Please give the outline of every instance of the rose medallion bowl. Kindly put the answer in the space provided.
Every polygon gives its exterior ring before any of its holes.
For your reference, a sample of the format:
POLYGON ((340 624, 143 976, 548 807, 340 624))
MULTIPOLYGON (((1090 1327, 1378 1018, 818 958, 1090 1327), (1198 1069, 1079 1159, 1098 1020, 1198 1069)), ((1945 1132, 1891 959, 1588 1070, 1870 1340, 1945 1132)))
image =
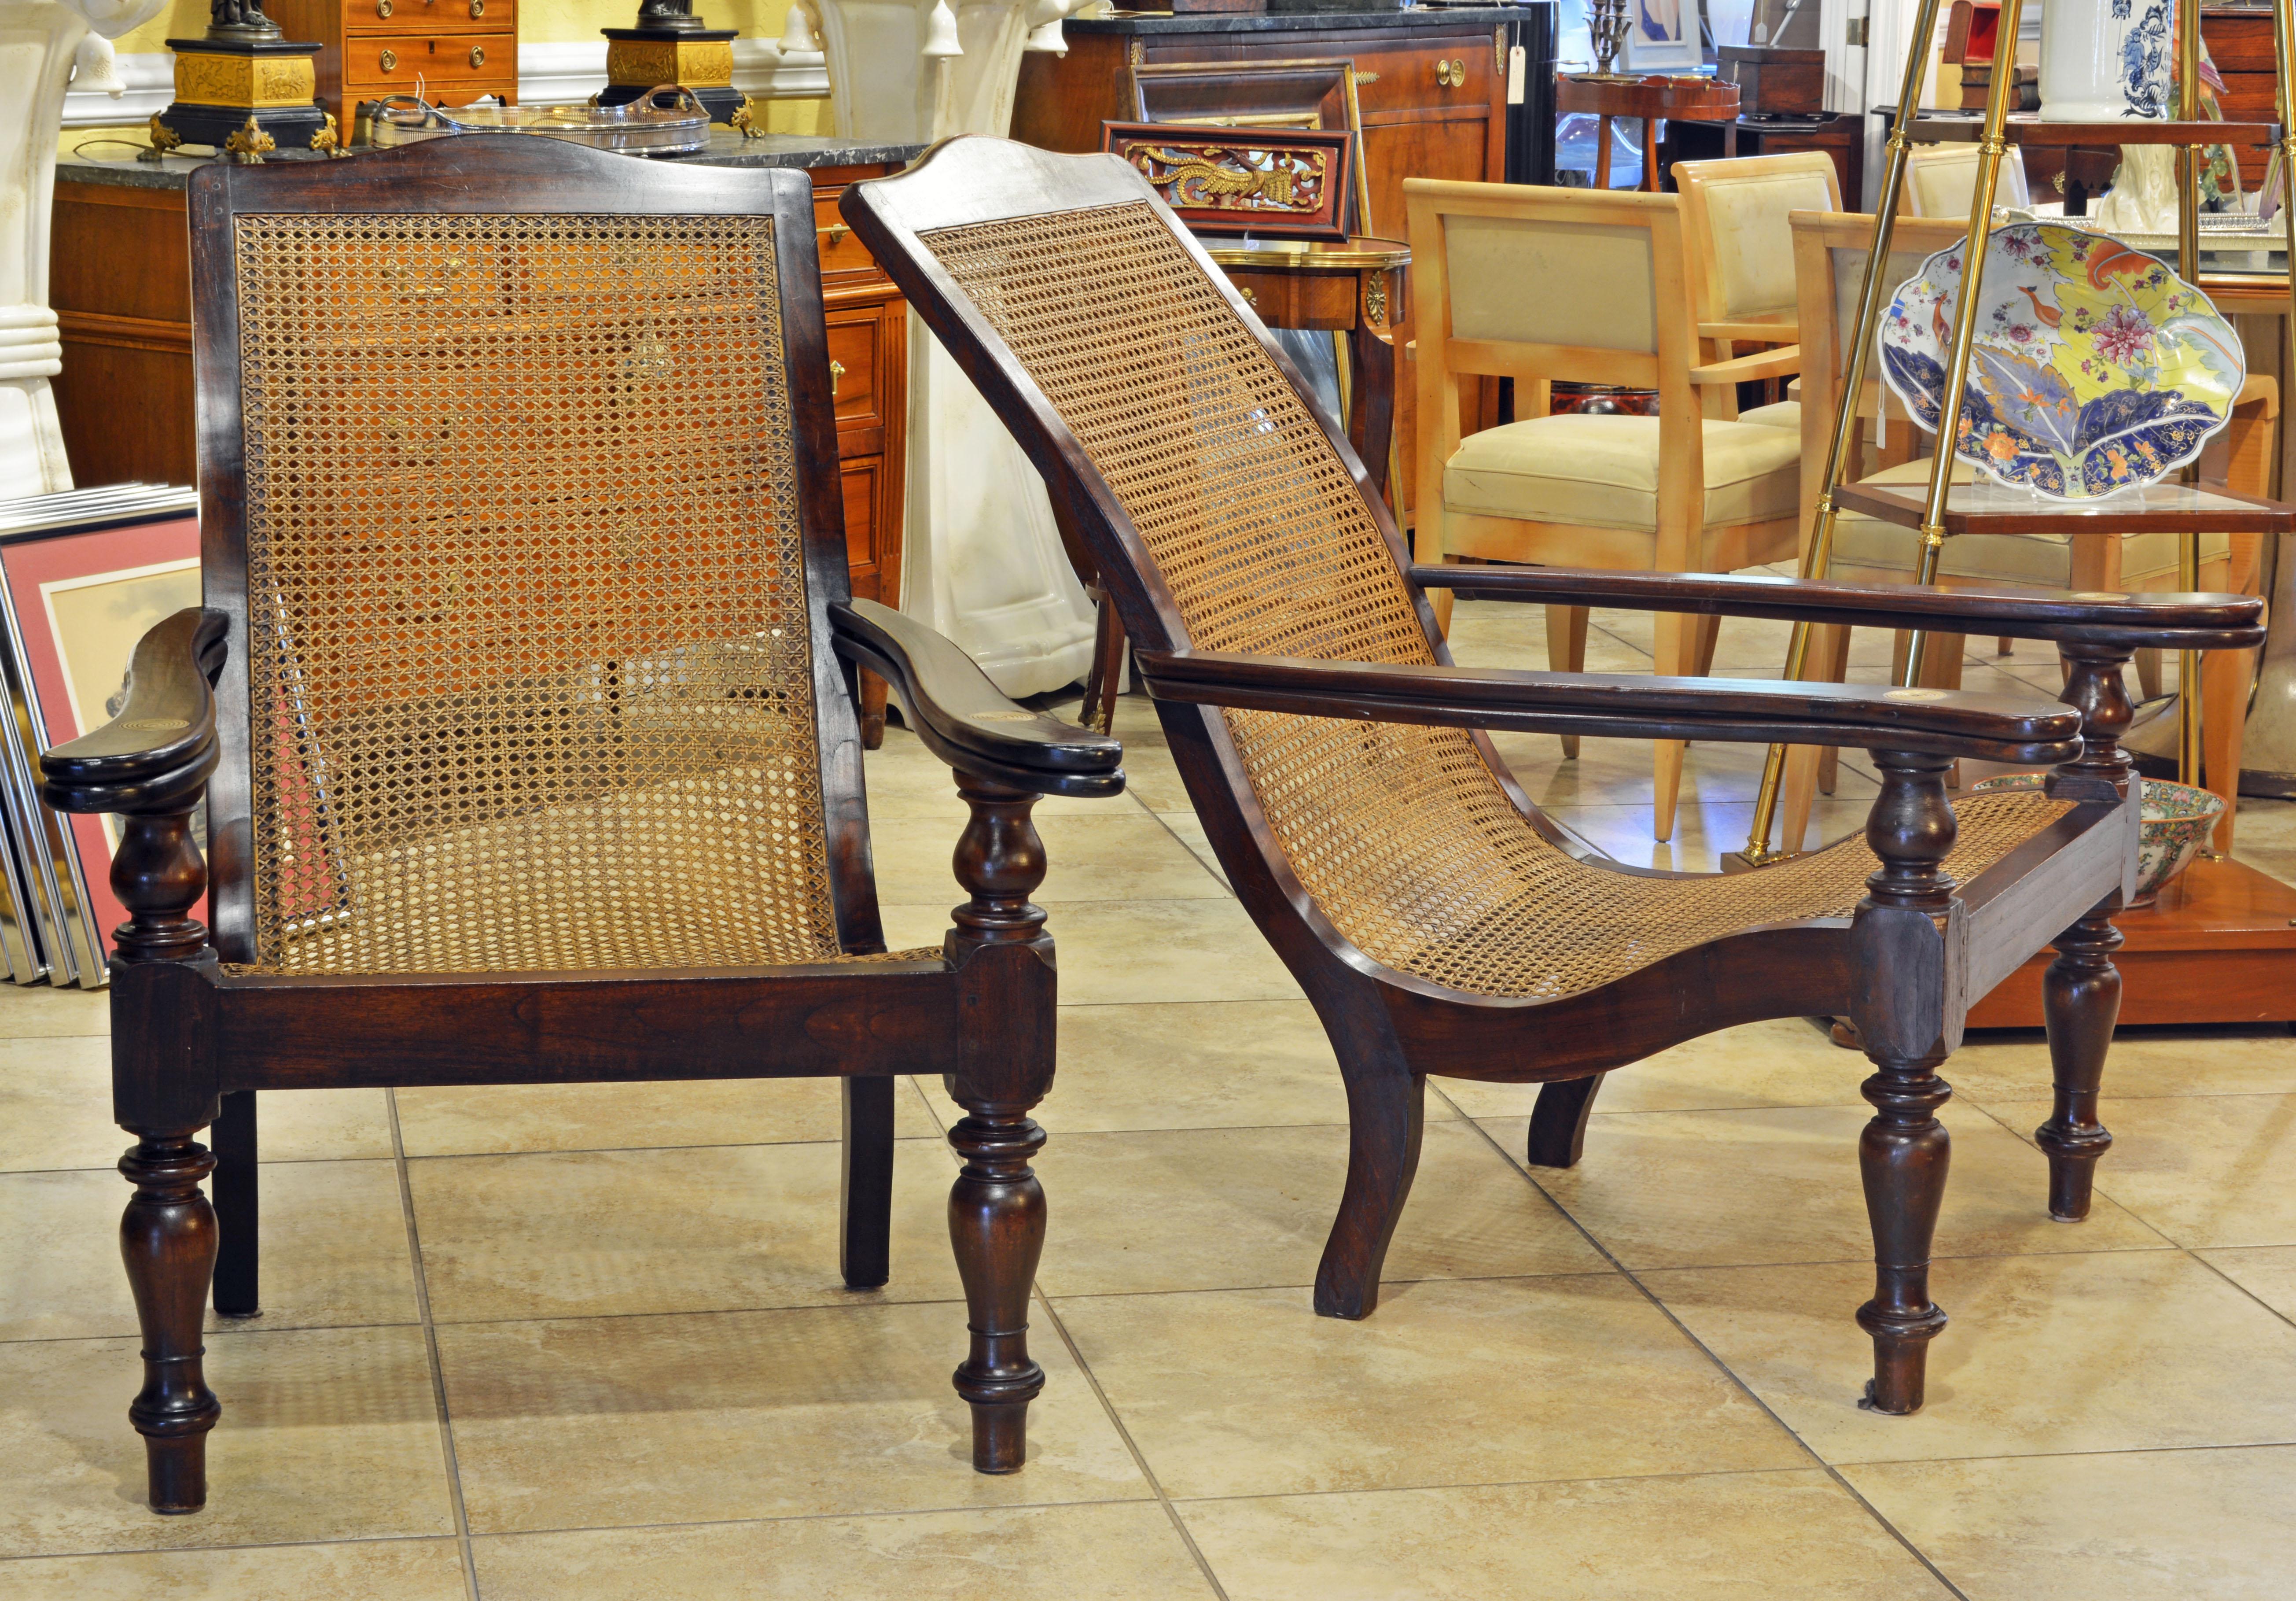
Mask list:
MULTIPOLYGON (((2000 480, 2060 499, 2087 499, 2154 482, 2197 456, 2207 437, 2224 426, 2245 378, 2244 354, 2237 335, 2204 295, 2157 260, 2108 236, 2049 222, 2012 224, 1990 234, 1955 453, 2000 480)), ((1918 424, 1935 432, 1962 279, 1963 247, 1957 245, 1931 256, 1898 291, 1879 334, 1884 378, 1918 424)))

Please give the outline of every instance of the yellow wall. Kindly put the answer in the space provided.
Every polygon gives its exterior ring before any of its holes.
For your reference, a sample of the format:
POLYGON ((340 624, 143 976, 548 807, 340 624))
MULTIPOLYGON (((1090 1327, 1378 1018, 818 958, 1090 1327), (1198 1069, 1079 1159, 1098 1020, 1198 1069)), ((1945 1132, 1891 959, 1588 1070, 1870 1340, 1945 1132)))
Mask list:
MULTIPOLYGON (((597 38, 602 28, 632 26, 637 14, 637 0, 519 0, 519 31, 521 40, 561 42, 597 38)), ((700 0, 696 9, 712 27, 739 29, 744 37, 775 40, 781 36, 790 0, 700 0)), ((175 0, 160 15, 115 42, 121 53, 161 52, 168 37, 198 37, 206 28, 210 8, 206 0, 175 0)), ((769 132, 827 135, 833 131, 830 103, 825 99, 760 102, 769 132)), ((105 129, 70 129, 62 143, 67 148, 105 129)))

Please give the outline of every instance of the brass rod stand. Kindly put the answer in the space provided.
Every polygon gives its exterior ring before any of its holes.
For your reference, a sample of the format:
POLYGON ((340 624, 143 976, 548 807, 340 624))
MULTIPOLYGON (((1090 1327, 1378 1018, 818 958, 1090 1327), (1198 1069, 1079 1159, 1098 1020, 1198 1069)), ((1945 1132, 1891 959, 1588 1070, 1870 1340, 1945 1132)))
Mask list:
MULTIPOLYGON (((1833 494, 1857 447, 1857 403, 1878 325, 1896 218, 1900 203, 1912 127, 1928 65, 1924 50, 1915 48, 1908 53, 1891 133, 1886 145, 1888 156, 1879 195, 1875 237, 1861 285, 1856 338, 1851 341, 1844 395, 1829 447, 1823 491, 1816 505, 1812 533, 1799 565, 1802 579, 1823 579, 1829 570, 1836 516, 1833 494)), ((1756 866, 1774 856, 1768 842, 1779 800, 1788 747, 1774 743, 1767 749, 1743 860, 1756 866)), ((1812 626, 1800 621, 1793 625, 1784 672, 1787 681, 1800 680, 1806 668, 1812 626)), ((1920 0, 1915 37, 1932 39, 1939 0, 1920 0)))

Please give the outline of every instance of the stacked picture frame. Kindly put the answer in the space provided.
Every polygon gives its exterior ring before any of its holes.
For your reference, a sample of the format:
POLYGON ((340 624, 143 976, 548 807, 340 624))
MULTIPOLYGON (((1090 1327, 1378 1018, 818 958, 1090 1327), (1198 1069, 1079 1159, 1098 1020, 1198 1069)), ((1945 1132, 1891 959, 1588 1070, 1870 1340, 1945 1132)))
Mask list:
POLYGON ((7 702, 0 727, 0 970, 12 981, 100 986, 105 983, 111 931, 126 918, 108 883, 116 839, 112 818, 57 815, 37 797, 40 754, 109 721, 120 702, 133 646, 148 627, 201 598, 195 489, 133 483, 0 501, 0 669, 7 702))

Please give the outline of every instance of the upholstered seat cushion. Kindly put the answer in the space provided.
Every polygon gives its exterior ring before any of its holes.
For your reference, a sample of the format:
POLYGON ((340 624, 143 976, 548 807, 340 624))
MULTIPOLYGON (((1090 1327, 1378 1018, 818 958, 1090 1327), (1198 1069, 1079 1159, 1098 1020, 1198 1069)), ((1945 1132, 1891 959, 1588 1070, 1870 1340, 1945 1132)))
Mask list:
MULTIPOLYGON (((2044 533, 2028 535, 1970 535, 1948 539, 1940 556, 1939 573, 1944 579, 2056 589, 2072 587, 2072 536, 2044 533)), ((1894 581, 1911 575, 1916 558, 1916 535, 1912 530, 1851 513, 1838 518, 1829 577, 1846 581, 1894 581)), ((2178 536, 2169 532, 2123 536, 2120 584, 2123 589, 2139 589, 2173 579, 2178 570, 2178 536)), ((1875 483, 1927 483, 1931 462, 1919 459, 1886 469, 1864 480, 1875 483)), ((2229 537, 2216 533, 2202 537, 2202 562, 2225 559, 2229 554, 2229 537)), ((1953 482, 1970 483, 1974 469, 1956 464, 1953 482)))
POLYGON ((1801 425, 1801 406, 1800 399, 1796 398, 1744 411, 1740 414, 1739 422, 1799 431, 1801 425))
MULTIPOLYGON (((1661 423, 1657 417, 1558 415, 1506 424, 1468 437, 1445 466, 1446 506, 1453 512, 1560 523, 1644 530, 1656 530, 1661 423)), ((1800 441, 1798 431, 1741 422, 1704 420, 1704 525, 1710 529, 1793 517, 1798 513, 1800 441)))

